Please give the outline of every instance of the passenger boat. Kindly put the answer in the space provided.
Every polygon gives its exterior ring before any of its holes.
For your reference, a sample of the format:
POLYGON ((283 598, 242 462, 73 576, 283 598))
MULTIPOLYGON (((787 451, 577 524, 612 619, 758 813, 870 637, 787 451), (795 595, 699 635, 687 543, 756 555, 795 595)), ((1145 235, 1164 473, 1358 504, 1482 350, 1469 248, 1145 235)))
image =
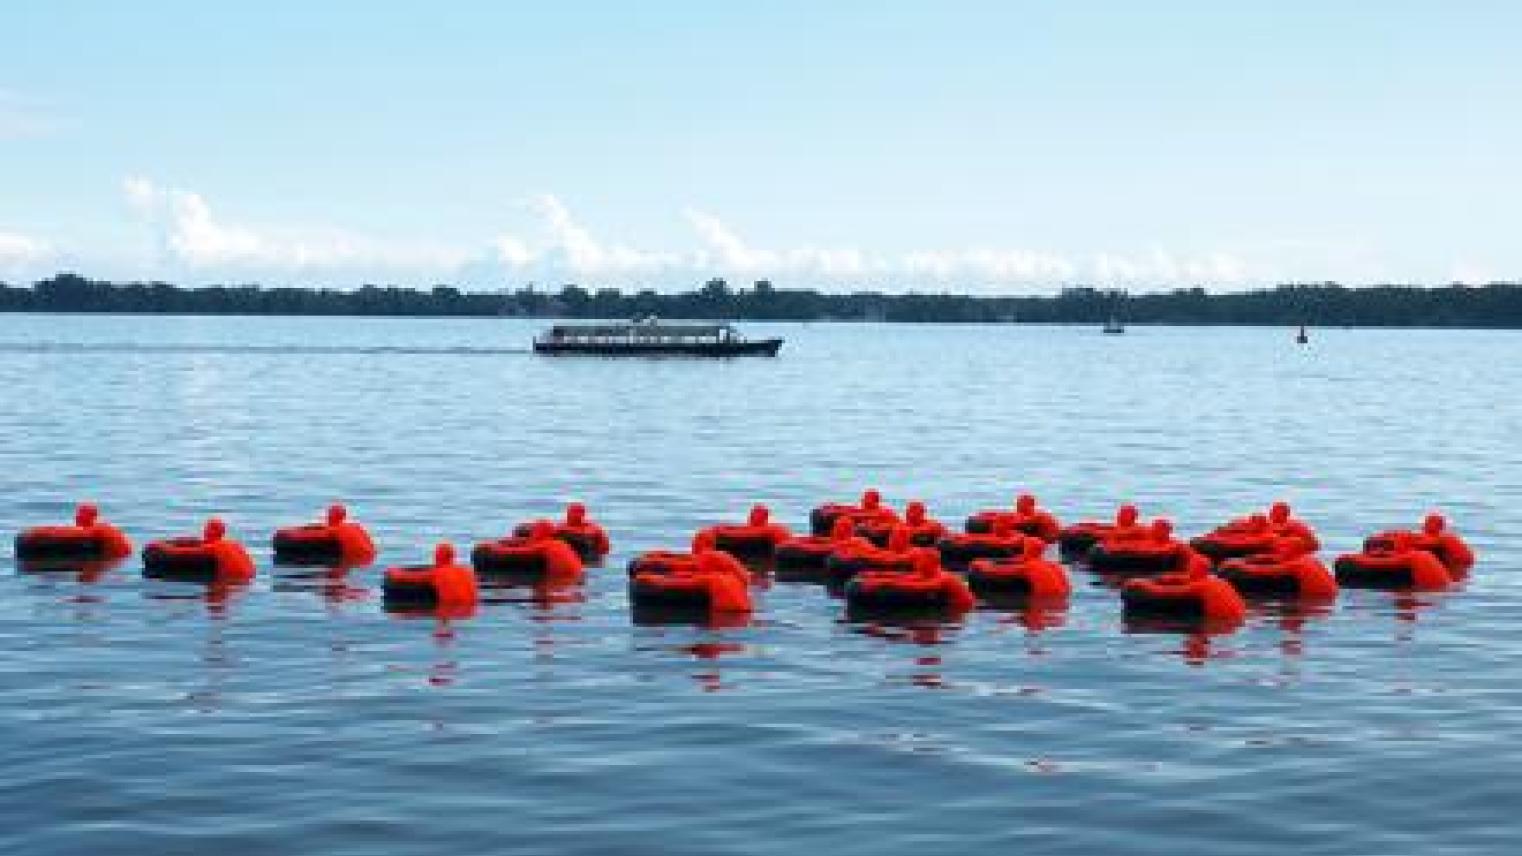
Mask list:
POLYGON ((622 324, 559 324, 551 327, 532 342, 535 353, 554 355, 573 354, 612 356, 698 356, 702 357, 775 356, 783 343, 781 338, 747 339, 729 324, 671 324, 649 317, 622 324))

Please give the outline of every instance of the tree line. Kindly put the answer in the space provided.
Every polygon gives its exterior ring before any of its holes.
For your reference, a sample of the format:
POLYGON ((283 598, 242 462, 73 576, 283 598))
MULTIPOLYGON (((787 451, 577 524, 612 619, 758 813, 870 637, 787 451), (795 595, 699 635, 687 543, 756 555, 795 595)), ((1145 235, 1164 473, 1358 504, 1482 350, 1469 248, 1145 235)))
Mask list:
POLYGON ((1140 294, 1090 287, 1068 287, 1051 296, 981 296, 945 293, 828 293, 810 289, 781 289, 762 279, 748 288, 733 288, 721 278, 684 293, 659 293, 650 289, 627 292, 609 288, 589 290, 573 283, 552 291, 528 287, 496 292, 463 291, 447 284, 425 289, 370 285, 351 290, 225 285, 185 288, 162 282, 112 283, 64 273, 27 285, 0 284, 0 311, 27 312, 486 317, 497 316, 616 319, 653 315, 666 318, 741 320, 875 320, 895 322, 1032 323, 1101 323, 1112 317, 1126 323, 1228 324, 1522 328, 1522 283, 1432 287, 1385 285, 1350 288, 1335 283, 1291 284, 1243 292, 1211 293, 1200 287, 1140 294))

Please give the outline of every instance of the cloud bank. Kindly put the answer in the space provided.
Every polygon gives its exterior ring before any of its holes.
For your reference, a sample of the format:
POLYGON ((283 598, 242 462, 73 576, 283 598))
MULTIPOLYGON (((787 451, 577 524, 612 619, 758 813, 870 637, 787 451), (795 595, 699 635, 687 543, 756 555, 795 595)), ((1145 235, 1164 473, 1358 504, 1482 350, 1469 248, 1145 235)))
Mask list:
MULTIPOLYGON (((686 238, 675 248, 636 246, 601 237, 555 195, 541 194, 517 205, 527 228, 464 240, 385 236, 335 228, 295 228, 243 222, 222 215, 202 194, 135 175, 122 181, 121 194, 147 239, 130 274, 190 283, 244 281, 315 286, 350 286, 368 282, 416 285, 455 283, 474 288, 514 287, 529 283, 550 288, 573 282, 588 287, 686 289, 717 275, 739 282, 768 277, 782 287, 1014 294, 1047 293, 1074 283, 1145 290, 1196 285, 1223 290, 1293 280, 1389 281, 1372 249, 1281 241, 1203 253, 1181 253, 1157 247, 1132 252, 1064 253, 1039 248, 982 246, 881 251, 849 246, 770 247, 749 240, 715 213, 687 207, 675 218, 686 238)), ((46 276, 64 259, 90 274, 121 277, 123 265, 93 256, 90 251, 0 229, 0 274, 46 276)), ((1485 269, 1465 264, 1466 276, 1485 269)))

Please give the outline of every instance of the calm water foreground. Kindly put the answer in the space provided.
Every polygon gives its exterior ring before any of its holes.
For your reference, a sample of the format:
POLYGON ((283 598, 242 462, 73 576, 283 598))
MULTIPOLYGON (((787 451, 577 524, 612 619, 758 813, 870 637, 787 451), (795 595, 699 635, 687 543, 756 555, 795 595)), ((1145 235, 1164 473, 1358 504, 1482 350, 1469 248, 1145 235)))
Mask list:
POLYGON ((1317 331, 1309 348, 1295 348, 1286 329, 1136 329, 1120 338, 1081 328, 751 325, 789 337, 780 359, 724 362, 544 359, 523 352, 537 324, 498 321, 0 316, 0 461, 5 568, 0 580, 0 853, 534 853, 769 854, 1132 853, 1506 853, 1522 839, 1522 694, 1519 559, 1521 335, 1507 332, 1317 331), (1361 535, 1442 507, 1481 554, 1475 577, 1459 592, 1423 597, 1348 591, 1326 615, 1262 612, 1236 634, 1208 638, 1127 628, 1114 595, 1080 572, 1069 608, 1053 613, 979 611, 957 626, 846 624, 840 603, 812 584, 770 583, 748 628, 632 626, 621 565, 638 550, 682 546, 693 529, 764 501, 795 527, 818 500, 849 497, 871 484, 896 502, 919 497, 948 522, 1030 488, 1065 519, 1108 514, 1123 499, 1172 516, 1186 533, 1284 497, 1320 529, 1331 553, 1352 548, 1361 535), (332 577, 269 567, 268 532, 313 516, 336 497, 374 530, 386 563, 420 560, 441 537, 466 544, 577 498, 587 501, 616 541, 608 566, 568 598, 499 590, 472 620, 442 625, 381 610, 377 568, 332 577), (213 511, 256 548, 261 574, 246 591, 146 581, 133 561, 97 578, 19 573, 10 559, 11 532, 66 517, 78 498, 93 498, 137 540, 192 531, 213 511))

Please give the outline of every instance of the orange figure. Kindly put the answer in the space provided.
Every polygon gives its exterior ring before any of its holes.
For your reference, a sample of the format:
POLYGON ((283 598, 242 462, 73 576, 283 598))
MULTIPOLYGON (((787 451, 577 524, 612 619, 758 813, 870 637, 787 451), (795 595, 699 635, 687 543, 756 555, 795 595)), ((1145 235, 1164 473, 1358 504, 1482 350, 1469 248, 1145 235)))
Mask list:
POLYGON ((997 520, 1008 520, 1015 531, 1050 543, 1058 540, 1062 529, 1055 516, 1039 508, 1035 497, 1030 494, 1022 494, 1017 497, 1013 511, 1006 509, 995 509, 978 512, 967 519, 965 528, 968 533, 991 532, 997 520))
MULTIPOLYGON (((842 543, 826 559, 825 568, 831 583, 842 583, 857 574, 866 571, 904 572, 913 569, 917 549, 910 544, 910 534, 908 528, 901 525, 893 528, 889 536, 887 546, 879 547, 864 539, 854 538, 842 543)), ((848 519, 837 520, 836 527, 846 526, 854 528, 854 524, 848 519)))
POLYGON ((1067 527, 1059 531, 1058 543, 1063 555, 1071 557, 1084 557, 1095 545, 1108 538, 1124 538, 1145 533, 1145 528, 1139 525, 1139 511, 1135 505, 1123 504, 1118 509, 1113 522, 1085 521, 1067 527))
POLYGON ((942 567, 938 553, 928 548, 915 549, 913 570, 907 573, 895 571, 870 570, 857 574, 846 587, 845 594, 848 607, 861 611, 935 610, 960 615, 971 609, 977 602, 966 582, 959 576, 942 567))
POLYGON ((784 526, 771 522, 769 509, 764 505, 753 505, 746 524, 719 524, 702 529, 694 538, 695 551, 701 548, 721 550, 740 557, 770 558, 774 553, 777 545, 791 537, 790 531, 784 526))
POLYGON ((973 560, 1016 558, 1024 553, 1026 541, 1035 538, 1016 531, 1015 522, 1011 517, 1003 516, 991 520, 989 531, 947 535, 938 542, 937 547, 942 561, 953 567, 964 567, 973 560))
MULTIPOLYGON (((912 501, 906 507, 902 523, 889 516, 881 516, 863 520, 859 523, 858 528, 862 535, 879 546, 886 546, 894 527, 901 525, 908 530, 910 543, 915 546, 931 547, 947 534, 947 527, 939 521, 929 517, 924 502, 912 501)), ((859 519, 846 515, 836 520, 845 519, 854 522, 859 519)))
POLYGON ((969 567, 966 579, 974 593, 986 599, 1018 597, 1042 599, 1065 598, 1071 593, 1071 585, 1063 565, 1044 558, 1046 542, 1038 538, 1029 537, 1024 540, 1022 555, 1016 558, 974 560, 969 567))
POLYGON ((1337 596, 1339 588, 1333 575, 1307 548, 1303 539, 1296 537, 1277 537, 1271 552, 1224 560, 1217 574, 1244 595, 1259 594, 1296 597, 1315 600, 1327 600, 1337 596))
POLYGON ((473 611, 478 599, 477 581, 474 571, 469 567, 457 564, 454 547, 449 542, 441 542, 436 546, 432 565, 398 566, 386 569, 383 582, 383 597, 388 606, 436 608, 443 613, 459 617, 467 616, 473 611))
POLYGON ((1192 562, 1185 571, 1168 573, 1151 579, 1137 579, 1127 582, 1121 592, 1124 609, 1129 615, 1146 615, 1205 620, 1211 622, 1239 622, 1246 618, 1246 604, 1232 585, 1209 572, 1208 565, 1202 562, 1192 562))
MULTIPOLYGON (((585 505, 579 502, 573 502, 567 505, 564 520, 560 522, 548 521, 552 526, 553 536, 567 543, 586 561, 597 561, 610 551, 610 542, 605 529, 590 518, 585 505)), ((517 537, 527 537, 538 521, 528 521, 515 527, 513 534, 517 537)))
POLYGON ((1093 570, 1105 573, 1122 574, 1137 574, 1182 573, 1190 571, 1198 564, 1208 569, 1209 563, 1187 545, 1174 539, 1172 522, 1164 518, 1157 518, 1149 527, 1140 527, 1141 534, 1129 529, 1113 533, 1098 544, 1088 553, 1087 561, 1093 570))
POLYGON ((893 510, 882 504, 881 495, 876 489, 869 489, 863 492, 859 504, 826 503, 815 508, 810 515, 811 533, 822 536, 832 531, 836 519, 840 517, 850 517, 857 526, 880 525, 891 525, 898 522, 898 516, 893 510))
POLYGON ((1408 543, 1411 548, 1425 551, 1434 555, 1455 579, 1465 576, 1472 568, 1475 558, 1471 549, 1463 539, 1449 529, 1445 517, 1438 513, 1430 513, 1424 518, 1422 528, 1417 531, 1395 530, 1379 533, 1365 540, 1365 550, 1392 548, 1396 535, 1403 533, 1408 536, 1408 543))
POLYGON ((201 537, 183 537, 152 542, 143 549, 144 574, 151 577, 195 579, 235 584, 250 581, 255 575, 255 567, 248 553, 239 542, 226 538, 226 525, 220 518, 212 517, 207 520, 201 537))
POLYGON ((1334 563, 1337 582, 1346 587, 1393 588, 1427 591, 1448 588, 1456 579, 1434 553, 1417 545, 1411 533, 1398 531, 1391 533, 1384 533, 1368 540, 1364 552, 1340 555, 1334 563))
POLYGON ((374 561, 376 551, 372 540, 363 526, 348 519, 347 509, 341 503, 328 507, 324 522, 280 529, 273 535, 273 550, 277 562, 295 564, 315 564, 341 566, 363 566, 374 561))
POLYGON ((573 582, 583 578, 584 566, 580 554, 558 534, 556 524, 548 519, 532 522, 526 535, 481 542, 472 549, 471 560, 475 572, 482 575, 495 574, 528 577, 538 580, 561 582, 573 582))
POLYGON ((715 550, 696 552, 691 566, 661 573, 653 572, 637 572, 630 581, 630 602, 637 607, 709 613, 750 613, 752 608, 749 590, 750 574, 731 554, 715 550))
POLYGON ((826 536, 802 536, 791 538, 778 544, 774 556, 777 568, 781 570, 823 570, 831 554, 849 545, 859 548, 871 547, 870 543, 856 534, 856 528, 850 519, 842 517, 836 519, 833 530, 826 536))
POLYGON ((86 503, 76 507, 74 524, 33 527, 18 534, 15 540, 15 557, 21 560, 80 560, 109 561, 128 557, 133 550, 129 539, 116 527, 100 519, 97 506, 86 503))

